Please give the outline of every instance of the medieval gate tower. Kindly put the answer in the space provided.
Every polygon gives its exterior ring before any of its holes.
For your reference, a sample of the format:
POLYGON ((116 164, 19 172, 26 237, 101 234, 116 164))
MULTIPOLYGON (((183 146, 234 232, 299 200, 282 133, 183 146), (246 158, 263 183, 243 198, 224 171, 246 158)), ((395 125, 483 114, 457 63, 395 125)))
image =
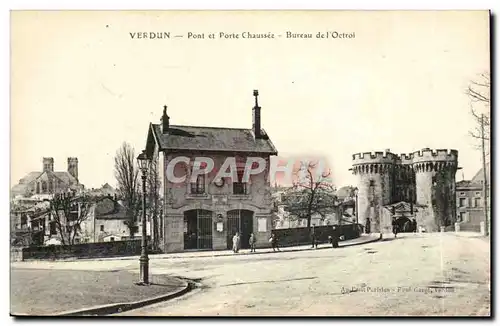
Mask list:
POLYGON ((390 229, 391 219, 383 217, 387 215, 384 206, 399 202, 406 202, 415 206, 415 212, 413 216, 417 219, 417 224, 423 226, 427 232, 438 231, 440 226, 452 225, 456 218, 455 175, 457 170, 458 156, 458 151, 440 149, 435 151, 428 148, 408 154, 395 155, 388 150, 381 152, 370 152, 354 154, 352 172, 357 178, 358 198, 357 209, 359 223, 365 225, 367 218, 370 218, 371 230, 375 232, 390 229))

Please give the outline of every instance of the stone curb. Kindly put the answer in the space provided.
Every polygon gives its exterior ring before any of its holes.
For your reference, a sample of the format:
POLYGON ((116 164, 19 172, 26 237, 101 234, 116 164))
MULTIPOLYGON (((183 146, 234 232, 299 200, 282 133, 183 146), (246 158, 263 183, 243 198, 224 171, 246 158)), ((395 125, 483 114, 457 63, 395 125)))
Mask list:
MULTIPOLYGON (((179 279, 180 281, 185 282, 181 289, 169 294, 159 296, 139 301, 126 303, 117 303, 70 311, 48 315, 40 315, 43 316, 52 317, 54 316, 59 317, 96 316, 100 316, 123 312, 164 301, 170 300, 176 298, 189 292, 195 288, 193 283, 184 281, 179 279)), ((21 315, 15 315, 21 317, 30 315, 21 315)))

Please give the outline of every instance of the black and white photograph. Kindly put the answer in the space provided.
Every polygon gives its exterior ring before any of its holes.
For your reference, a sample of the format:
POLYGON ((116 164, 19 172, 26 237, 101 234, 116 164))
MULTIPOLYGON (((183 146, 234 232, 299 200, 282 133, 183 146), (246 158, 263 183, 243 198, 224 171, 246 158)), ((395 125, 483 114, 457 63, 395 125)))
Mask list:
POLYGON ((165 317, 492 317, 491 308, 491 135, 491 12, 486 10, 224 10, 11 10, 10 17, 10 316, 165 317))

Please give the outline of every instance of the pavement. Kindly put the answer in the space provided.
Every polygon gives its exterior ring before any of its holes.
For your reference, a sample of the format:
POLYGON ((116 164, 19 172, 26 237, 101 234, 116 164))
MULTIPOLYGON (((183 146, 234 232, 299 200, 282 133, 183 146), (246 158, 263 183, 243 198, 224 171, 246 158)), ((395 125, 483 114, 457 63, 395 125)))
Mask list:
POLYGON ((142 286, 134 284, 139 280, 139 275, 124 271, 92 271, 21 269, 16 268, 11 271, 11 314, 20 316, 29 315, 77 315, 84 314, 89 315, 123 311, 135 307, 143 306, 151 302, 157 302, 164 298, 169 298, 177 294, 186 292, 187 283, 177 278, 164 275, 154 275, 151 280, 152 286, 142 286))
MULTIPOLYGON (((197 285, 195 289, 177 298, 114 314, 118 316, 395 316, 490 316, 490 243, 481 238, 457 236, 451 233, 399 234, 397 239, 389 238, 359 246, 353 245, 337 249, 319 250, 284 251, 279 253, 243 254, 199 256, 193 260, 190 254, 173 259, 151 259, 150 269, 153 276, 161 275, 194 280, 197 285)), ((88 271, 111 271, 116 270, 138 274, 138 261, 128 259, 98 261, 85 260, 68 262, 26 262, 12 263, 12 268, 41 269, 51 272, 59 270, 88 271)))
MULTIPOLYGON (((200 258, 215 257, 232 256, 251 255, 273 253, 272 248, 262 248, 251 254, 250 249, 243 249, 236 253, 231 250, 220 250, 214 251, 210 250, 206 251, 191 251, 176 253, 157 254, 149 255, 149 260, 172 259, 181 259, 200 258)), ((362 234, 359 238, 342 241, 339 242, 339 247, 345 247, 365 244, 380 240, 380 235, 378 232, 373 234, 362 234)), ((70 259, 61 259, 61 261, 76 261, 89 260, 93 261, 124 260, 136 260, 140 257, 137 255, 133 256, 116 257, 106 258, 80 259, 68 258, 70 259)), ((295 252, 299 251, 312 250, 311 245, 303 245, 301 246, 280 247, 280 252, 295 252)), ((317 249, 332 249, 332 245, 325 243, 319 245, 317 249)))

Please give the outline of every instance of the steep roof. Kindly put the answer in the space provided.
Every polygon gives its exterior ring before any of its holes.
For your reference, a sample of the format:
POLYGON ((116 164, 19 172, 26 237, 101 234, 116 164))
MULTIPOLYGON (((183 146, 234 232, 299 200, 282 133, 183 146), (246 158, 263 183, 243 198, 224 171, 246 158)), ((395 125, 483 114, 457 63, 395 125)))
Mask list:
MULTIPOLYGON (((391 211, 394 206, 394 208, 396 213, 411 212, 411 204, 407 202, 401 201, 399 202, 387 205, 386 205, 383 207, 391 211)), ((417 207, 423 207, 423 205, 413 204, 413 211, 418 211, 417 207)))
MULTIPOLYGON (((482 167, 475 175, 472 179, 471 181, 474 183, 476 183, 480 184, 484 179, 484 170, 482 167)), ((490 178, 490 164, 488 163, 486 167, 486 175, 487 181, 489 184, 490 178)))
POLYGON ((262 130, 263 137, 260 139, 255 139, 251 129, 226 128, 218 127, 185 126, 173 125, 169 126, 168 133, 163 134, 161 130, 161 125, 157 124, 151 124, 148 140, 149 144, 153 139, 159 143, 160 150, 186 150, 209 151, 221 151, 263 153, 273 155, 277 155, 277 151, 264 130, 262 130))
POLYGON ((121 202, 110 197, 106 197, 98 201, 96 205, 94 213, 96 219, 127 219, 126 209, 121 202))

